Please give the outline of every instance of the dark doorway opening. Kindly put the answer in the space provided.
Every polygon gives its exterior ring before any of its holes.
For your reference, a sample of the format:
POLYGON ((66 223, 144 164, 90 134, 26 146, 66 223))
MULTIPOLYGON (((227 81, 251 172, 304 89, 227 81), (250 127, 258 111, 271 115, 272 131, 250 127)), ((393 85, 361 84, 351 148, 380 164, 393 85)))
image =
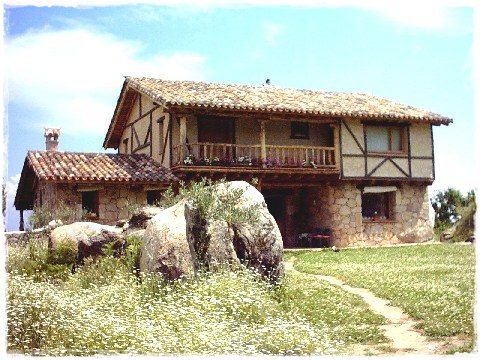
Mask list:
POLYGON ((147 204, 153 206, 154 206, 158 205, 162 197, 163 190, 150 190, 146 192, 147 200, 147 204))
POLYGON ((292 192, 288 190, 264 190, 264 196, 267 207, 270 213, 274 218, 279 228, 283 240, 285 241, 287 235, 286 226, 287 222, 286 205, 286 196, 292 192))
POLYGON ((99 206, 98 191, 86 191, 82 192, 82 210, 88 214, 95 215, 97 218, 99 214, 99 206))

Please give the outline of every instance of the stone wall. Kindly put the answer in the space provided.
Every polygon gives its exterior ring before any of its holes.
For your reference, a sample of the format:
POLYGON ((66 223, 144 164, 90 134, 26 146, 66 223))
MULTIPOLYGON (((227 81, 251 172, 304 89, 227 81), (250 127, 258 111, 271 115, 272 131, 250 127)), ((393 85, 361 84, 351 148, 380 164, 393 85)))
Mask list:
MULTIPOLYGON (((103 185, 96 187, 92 187, 92 190, 98 190, 99 202, 99 218, 92 221, 112 225, 121 219, 127 219, 133 207, 147 205, 146 193, 141 186, 136 186, 122 184, 120 185, 103 185)), ((82 220, 83 213, 82 208, 82 195, 77 186, 68 184, 41 183, 36 195, 36 205, 40 206, 40 193, 42 205, 53 210, 64 204, 74 210, 76 221, 82 220)))
POLYGON ((330 228, 332 232, 331 244, 338 247, 384 245, 403 243, 423 242, 431 240, 433 236, 433 229, 428 214, 429 205, 427 187, 423 185, 403 184, 396 191, 393 221, 363 221, 362 216, 362 204, 361 189, 353 182, 343 182, 337 185, 327 185, 320 187, 310 188, 307 195, 308 223, 309 228, 330 228))

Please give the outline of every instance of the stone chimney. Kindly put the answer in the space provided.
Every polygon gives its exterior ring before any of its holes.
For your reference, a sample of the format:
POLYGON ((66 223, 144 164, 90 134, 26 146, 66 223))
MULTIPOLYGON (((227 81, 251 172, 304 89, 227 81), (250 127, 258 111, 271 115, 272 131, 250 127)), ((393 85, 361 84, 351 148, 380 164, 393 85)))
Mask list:
POLYGON ((60 135, 60 129, 58 128, 44 128, 44 134, 46 141, 46 150, 49 151, 57 151, 58 149, 58 139, 60 135))

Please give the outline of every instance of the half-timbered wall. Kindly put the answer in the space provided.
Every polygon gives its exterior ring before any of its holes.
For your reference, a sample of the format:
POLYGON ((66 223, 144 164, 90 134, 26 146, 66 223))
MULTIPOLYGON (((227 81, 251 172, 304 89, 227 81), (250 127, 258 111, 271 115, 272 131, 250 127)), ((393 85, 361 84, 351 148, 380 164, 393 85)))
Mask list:
POLYGON ((167 118, 166 114, 162 111, 162 107, 153 103, 151 99, 143 95, 138 94, 130 113, 126 126, 123 132, 118 151, 125 154, 146 154, 151 156, 156 160, 160 162, 163 154, 164 134, 164 124, 167 118))
POLYGON ((366 146, 366 136, 365 123, 358 120, 350 119, 343 119, 341 122, 341 158, 342 178, 363 179, 413 179, 434 180, 433 144, 432 129, 431 125, 427 124, 403 124, 404 136, 404 151, 400 153, 371 153, 366 146))

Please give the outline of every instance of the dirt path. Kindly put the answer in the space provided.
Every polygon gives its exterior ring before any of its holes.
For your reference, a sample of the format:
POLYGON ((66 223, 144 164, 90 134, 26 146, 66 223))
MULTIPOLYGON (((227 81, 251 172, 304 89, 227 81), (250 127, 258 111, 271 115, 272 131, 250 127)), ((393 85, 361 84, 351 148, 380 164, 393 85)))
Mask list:
POLYGON ((382 353, 394 354, 442 354, 445 349, 445 344, 442 342, 431 341, 414 328, 418 322, 412 319, 399 308, 394 306, 388 305, 389 301, 378 297, 368 290, 363 288, 355 288, 345 284, 344 282, 334 277, 321 275, 309 274, 295 270, 293 264, 296 259, 292 258, 290 261, 285 263, 286 270, 292 273, 296 273, 326 281, 341 288, 346 291, 359 296, 367 303, 371 311, 386 318, 388 323, 379 327, 385 331, 384 335, 392 341, 388 344, 373 345, 355 345, 350 349, 351 355, 374 355, 382 353))

